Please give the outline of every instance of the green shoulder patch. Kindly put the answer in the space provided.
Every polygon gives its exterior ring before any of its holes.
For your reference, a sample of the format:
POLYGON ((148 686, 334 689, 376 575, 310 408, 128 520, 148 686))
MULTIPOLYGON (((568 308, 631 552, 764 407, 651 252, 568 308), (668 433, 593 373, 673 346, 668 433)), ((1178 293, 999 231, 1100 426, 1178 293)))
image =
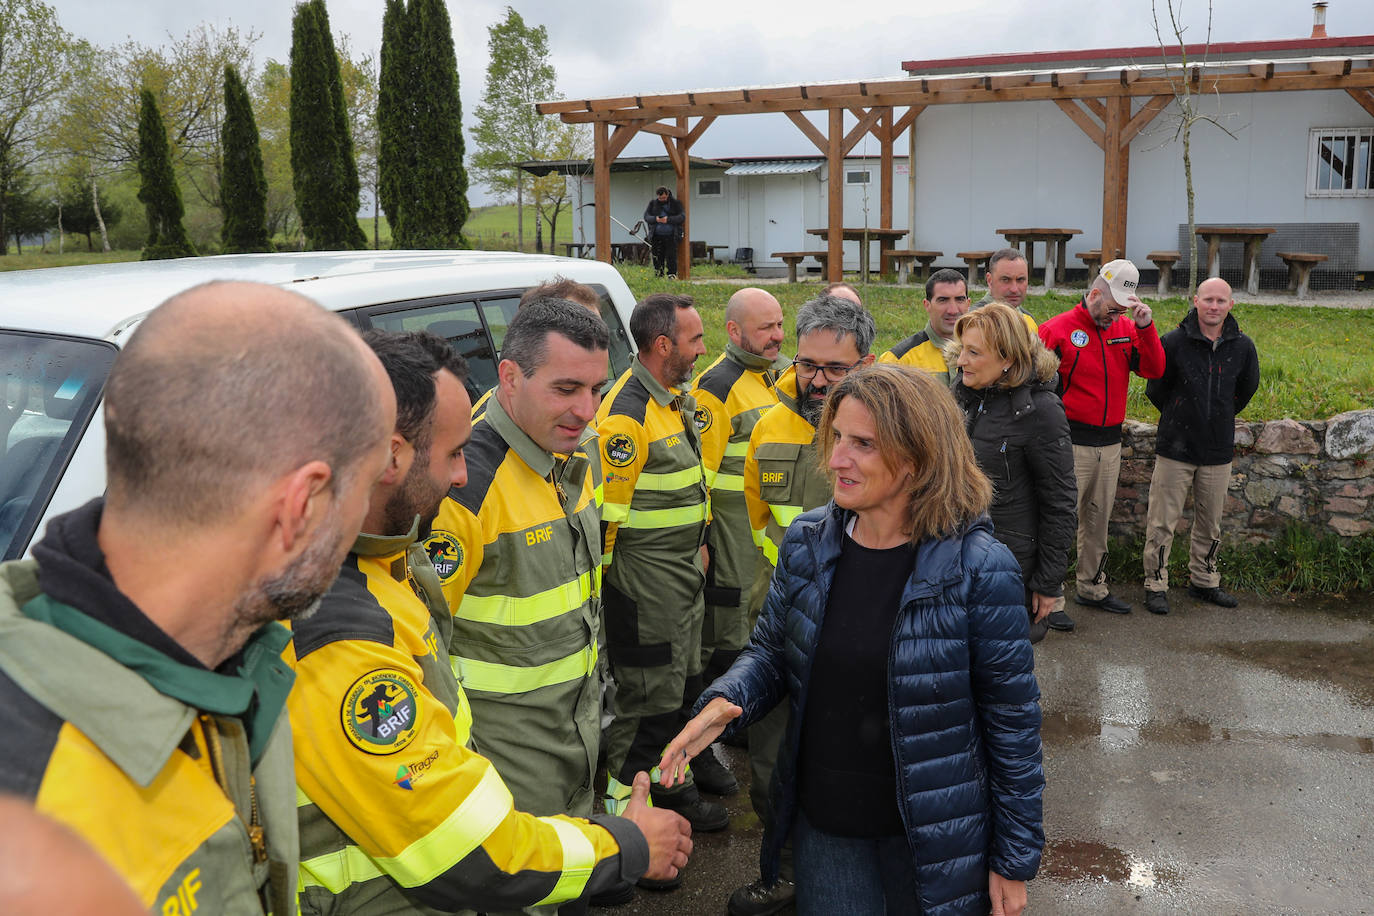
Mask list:
POLYGON ((634 461, 637 451, 634 440, 630 435, 623 433, 618 433, 606 440, 605 451, 607 462, 616 467, 626 467, 634 461))
POLYGON ((418 734, 419 689, 410 677, 398 669, 384 668, 373 670, 354 681, 347 691, 341 706, 341 724, 350 743, 363 752, 376 755, 391 755, 408 746, 418 734))
POLYGON ((441 581, 446 583, 462 566, 464 559, 464 550, 458 539, 446 531, 434 531, 424 544, 426 552, 441 581))
POLYGON ((704 407, 698 406, 694 412, 694 420, 698 433, 703 433, 710 429, 713 424, 713 412, 704 407))

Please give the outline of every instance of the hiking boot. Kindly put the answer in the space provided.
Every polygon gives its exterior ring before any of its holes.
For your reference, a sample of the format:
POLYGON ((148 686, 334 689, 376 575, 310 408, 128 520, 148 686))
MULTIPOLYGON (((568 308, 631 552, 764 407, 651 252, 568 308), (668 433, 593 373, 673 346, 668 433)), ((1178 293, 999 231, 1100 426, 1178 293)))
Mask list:
POLYGON ((1189 596, 1226 608, 1234 608, 1238 606, 1238 599, 1218 586, 1208 587, 1201 587, 1190 584, 1188 590, 1189 596))
POLYGON ((1063 632, 1072 632, 1075 628, 1076 624, 1066 612, 1062 610, 1058 610, 1050 613, 1046 619, 1048 628, 1063 632))
POLYGON ((712 747, 708 747, 691 760, 690 767, 694 782, 699 789, 720 796, 730 796, 736 794, 739 790, 738 782, 727 767, 716 756, 712 747))
POLYGON ((669 879, 660 879, 640 878, 636 883, 638 887, 646 890, 658 892, 664 892, 674 890, 682 884, 683 881, 681 869, 676 877, 669 879))
POLYGON ((1031 621, 1029 627, 1029 640, 1032 645, 1037 644, 1044 639, 1049 629, 1049 625, 1047 621, 1044 620, 1040 621, 1031 621))
POLYGON ((659 787, 655 785, 650 789, 654 806, 677 812, 689 822, 694 832, 710 833, 723 830, 729 825, 729 812, 723 804, 706 801, 700 798, 695 786, 689 786, 687 790, 668 793, 658 791, 659 787))
MULTIPOLYGON (((606 908, 619 906, 631 901, 634 896, 634 885, 628 882, 621 882, 596 894, 591 895, 589 902, 592 907, 606 908)), ((676 882, 682 883, 679 877, 676 882)))
POLYGON ((1076 595, 1076 603, 1084 606, 1095 607, 1113 614, 1128 614, 1132 611, 1130 604, 1108 593, 1102 599, 1090 599, 1080 595, 1076 595))
POLYGON ((1159 615, 1167 615, 1170 611, 1166 592, 1162 591, 1146 591, 1145 608, 1151 613, 1159 615))
POLYGON ((735 890, 731 895, 727 904, 727 913, 731 916, 766 916, 777 913, 791 905, 795 898, 795 887, 793 883, 782 878, 770 885, 766 883, 760 878, 735 890))

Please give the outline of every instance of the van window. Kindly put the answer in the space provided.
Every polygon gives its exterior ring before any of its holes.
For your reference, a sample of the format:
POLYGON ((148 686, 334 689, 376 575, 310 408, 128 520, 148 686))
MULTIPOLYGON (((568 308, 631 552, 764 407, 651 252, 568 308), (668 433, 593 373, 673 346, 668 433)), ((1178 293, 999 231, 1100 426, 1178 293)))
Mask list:
POLYGON ((468 389, 474 399, 496 384, 496 363, 490 339, 474 302, 465 300, 435 304, 416 304, 412 307, 388 306, 389 311, 367 315, 371 326, 393 332, 427 330, 447 339, 468 362, 469 370, 468 389))
POLYGON ((61 474, 95 410, 118 348, 106 342, 0 330, 0 549, 7 560, 21 555, 43 515, 61 474))

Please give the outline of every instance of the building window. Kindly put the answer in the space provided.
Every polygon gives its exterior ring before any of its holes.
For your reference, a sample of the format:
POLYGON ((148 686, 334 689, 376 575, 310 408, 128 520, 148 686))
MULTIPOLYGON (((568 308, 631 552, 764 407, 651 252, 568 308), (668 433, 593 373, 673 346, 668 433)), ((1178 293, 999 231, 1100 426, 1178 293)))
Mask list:
POLYGON ((722 195, 722 181, 719 179, 711 179, 707 180, 698 180, 697 185, 697 197, 718 197, 722 195))
POLYGON ((846 172, 846 184, 868 184, 870 180, 870 174, 868 170, 855 170, 846 172))
POLYGON ((1374 128, 1318 128, 1311 131, 1307 193, 1308 197, 1361 197, 1374 196, 1374 128))

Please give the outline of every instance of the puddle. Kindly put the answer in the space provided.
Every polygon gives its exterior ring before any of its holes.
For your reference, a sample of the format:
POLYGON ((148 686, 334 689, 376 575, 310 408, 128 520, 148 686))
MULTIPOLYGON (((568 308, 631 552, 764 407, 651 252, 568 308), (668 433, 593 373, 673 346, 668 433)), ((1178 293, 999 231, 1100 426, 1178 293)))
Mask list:
POLYGON ((1040 875, 1064 881, 1098 881, 1132 888, 1179 887, 1182 883, 1182 875, 1173 867, 1154 863, 1103 843, 1078 840, 1059 840, 1048 838, 1043 854, 1040 875))
POLYGON ((1304 748, 1358 754, 1374 754, 1374 737, 1323 733, 1312 735, 1282 735, 1245 729, 1215 727, 1205 721, 1185 717, 1170 721, 1150 721, 1139 725, 1084 715, 1045 713, 1042 725, 1042 739, 1049 745, 1097 738, 1105 747, 1120 748, 1137 746, 1143 743, 1168 744, 1204 744, 1214 742, 1235 741, 1276 742, 1304 748))
POLYGON ((1235 643, 1219 643, 1210 647, 1215 651, 1246 662, 1259 665, 1289 677, 1331 684, 1342 689, 1365 705, 1374 705, 1374 638, 1361 641, 1342 643, 1318 642, 1262 641, 1235 643))

